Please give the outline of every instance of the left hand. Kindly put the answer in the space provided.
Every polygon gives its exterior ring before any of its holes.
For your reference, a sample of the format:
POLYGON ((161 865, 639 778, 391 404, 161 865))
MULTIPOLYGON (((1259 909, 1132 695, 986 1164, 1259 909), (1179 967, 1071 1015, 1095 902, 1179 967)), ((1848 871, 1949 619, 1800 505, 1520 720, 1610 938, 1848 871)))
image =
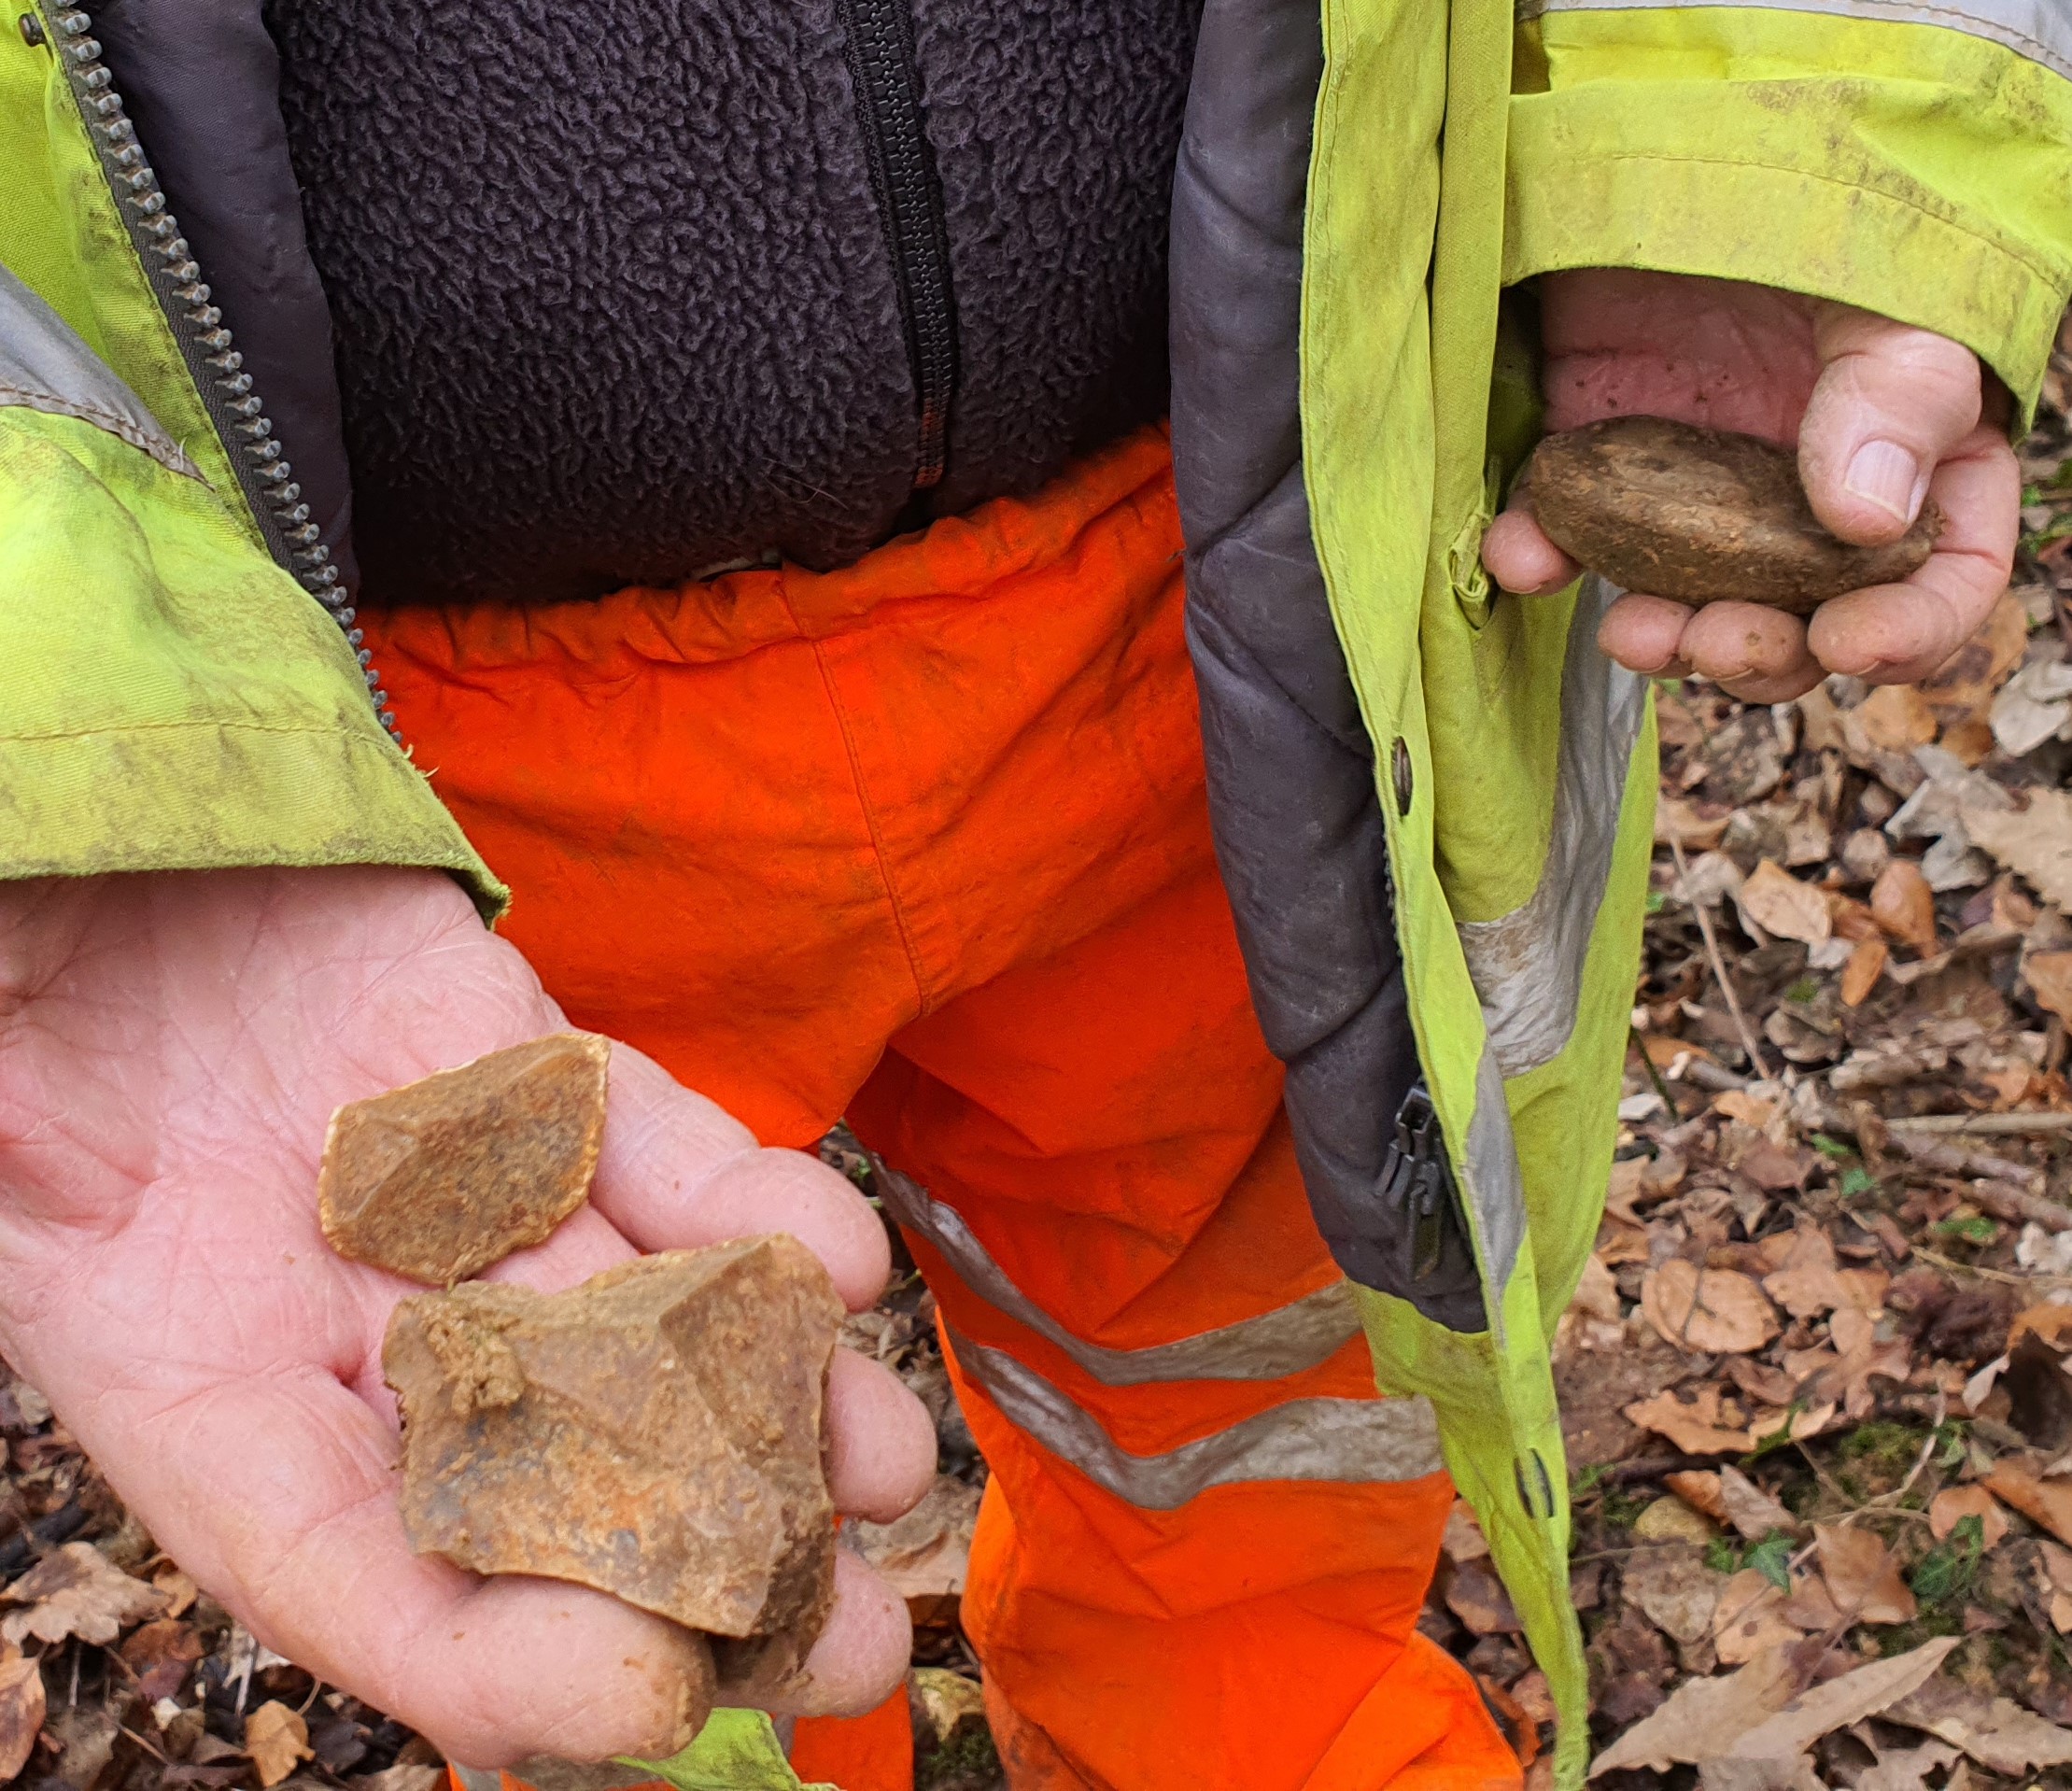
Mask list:
MULTIPOLYGON (((1800 695, 1830 672, 1847 672, 1875 684, 1913 682, 1932 672, 1975 631, 2008 582, 2019 526, 2020 468, 2004 434, 2004 392, 1989 385, 1975 356, 1957 342, 1848 306, 1758 285, 1633 270, 1596 269, 1548 275, 1541 282, 1547 430, 1556 432, 1614 415, 1647 414, 1764 437, 1797 449, 1807 495, 1818 517, 1839 539, 1868 545, 1898 538, 1931 496, 1947 518, 1932 556, 1908 581, 1836 597, 1806 621, 1759 605, 1724 600, 1697 609, 1642 593, 1623 597, 1609 609, 1599 633, 1603 650, 1631 670, 1656 677, 1707 676, 1745 700, 1769 704, 1800 695)), ((1483 563, 1505 590, 1539 595, 1563 588, 1579 571, 1516 502, 1485 534, 1483 563)))

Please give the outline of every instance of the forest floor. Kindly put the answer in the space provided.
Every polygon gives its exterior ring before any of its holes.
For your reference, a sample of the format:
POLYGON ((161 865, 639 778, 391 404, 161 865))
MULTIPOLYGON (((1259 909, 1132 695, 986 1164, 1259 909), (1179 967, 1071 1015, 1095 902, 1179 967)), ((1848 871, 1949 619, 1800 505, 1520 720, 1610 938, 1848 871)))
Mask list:
MULTIPOLYGON (((2024 540, 2014 584, 1973 642, 1925 684, 1871 691, 1843 678, 1777 709, 1746 708, 1700 684, 1663 687, 1657 851, 1607 1218, 1557 1346, 1576 1515, 1572 1587, 1589 1638, 1600 1785, 1732 1791, 1941 1791, 2072 1784, 2072 323, 2068 323, 2025 461, 2024 540)), ((155 1548, 30 1387, 0 1385, 0 1773, 37 1791, 433 1791, 441 1762, 422 1738, 269 1653, 155 1548)), ((847 1338, 904 1375, 937 1416, 942 1474, 914 1515, 851 1537, 906 1593, 917 1622, 912 1695, 920 1791, 993 1791, 1000 1784, 956 1602, 984 1470, 949 1392, 924 1288, 909 1273, 847 1338)), ((1551 1707, 1471 1516, 1458 1506, 1422 1627, 1475 1674, 1529 1770, 1545 1783, 1551 1707)), ((822 1149, 867 1187, 868 1163, 839 1132, 822 1149)))

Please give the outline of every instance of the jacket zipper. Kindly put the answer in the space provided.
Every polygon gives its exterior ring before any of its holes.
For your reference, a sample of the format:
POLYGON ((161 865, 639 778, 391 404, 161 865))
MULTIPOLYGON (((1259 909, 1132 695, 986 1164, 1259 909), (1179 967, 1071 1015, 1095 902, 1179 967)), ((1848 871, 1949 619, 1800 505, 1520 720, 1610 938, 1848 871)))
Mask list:
POLYGON ((292 469, 233 340, 140 145, 84 9, 69 7, 48 15, 56 29, 50 42, 64 72, 125 228, 240 486, 243 497, 273 558, 329 612, 353 649, 381 726, 400 743, 401 735, 339 573, 292 476, 292 469))
POLYGON ((944 476, 950 415, 958 369, 955 313, 942 196, 921 117, 918 78, 907 0, 838 0, 870 175, 891 254, 908 357, 916 391, 918 446, 913 488, 917 493, 937 486, 944 476))

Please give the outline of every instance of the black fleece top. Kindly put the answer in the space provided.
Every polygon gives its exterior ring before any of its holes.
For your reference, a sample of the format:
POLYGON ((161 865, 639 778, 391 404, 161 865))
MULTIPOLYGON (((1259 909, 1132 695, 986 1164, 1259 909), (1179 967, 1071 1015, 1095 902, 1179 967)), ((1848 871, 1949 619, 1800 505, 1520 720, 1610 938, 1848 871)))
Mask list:
POLYGON ((363 590, 368 600, 569 599, 780 556, 823 569, 850 561, 906 526, 1041 485, 1077 456, 1160 414, 1165 399, 1166 219, 1199 0, 267 0, 262 17, 281 57, 279 99, 313 260, 330 306, 363 590), (954 358, 942 480, 919 493, 912 294, 903 299, 886 167, 887 123, 857 60, 863 32, 876 32, 920 103, 920 185, 945 251, 954 358))

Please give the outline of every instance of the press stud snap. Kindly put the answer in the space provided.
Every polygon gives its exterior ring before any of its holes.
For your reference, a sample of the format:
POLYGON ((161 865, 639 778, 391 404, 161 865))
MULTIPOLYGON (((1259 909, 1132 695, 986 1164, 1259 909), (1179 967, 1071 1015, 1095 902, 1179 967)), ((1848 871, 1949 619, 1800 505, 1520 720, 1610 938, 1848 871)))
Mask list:
POLYGON ((25 12, 19 17, 19 27, 23 40, 31 47, 41 47, 46 41, 45 32, 39 18, 33 12, 25 12))
POLYGON ((1412 757, 1405 740, 1400 737, 1393 742, 1392 756, 1393 785, 1400 814, 1407 817, 1412 805, 1414 791, 1414 776, 1412 757))

